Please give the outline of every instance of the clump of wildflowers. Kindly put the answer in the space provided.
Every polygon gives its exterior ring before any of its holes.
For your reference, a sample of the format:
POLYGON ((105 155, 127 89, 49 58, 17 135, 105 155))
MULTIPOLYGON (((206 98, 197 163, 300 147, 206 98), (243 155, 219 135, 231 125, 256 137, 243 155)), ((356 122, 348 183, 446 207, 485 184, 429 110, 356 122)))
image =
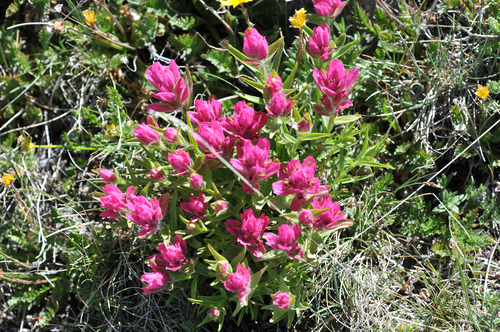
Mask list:
MULTIPOLYGON (((146 147, 141 159, 135 159, 141 167, 128 178, 126 174, 117 176, 110 171, 102 170, 101 178, 107 182, 99 196, 104 218, 125 217, 142 228, 138 237, 157 241, 161 237, 164 242, 158 244, 156 253, 145 259, 153 272, 147 272, 140 279, 147 284, 143 289, 145 294, 160 291, 175 283, 184 288, 191 278, 201 283, 210 278, 217 295, 193 297, 192 301, 204 305, 207 315, 202 323, 224 320, 226 301, 237 298, 236 313, 248 304, 255 290, 260 302, 272 300, 272 304, 262 307, 273 311, 273 321, 307 308, 305 304, 295 300, 307 269, 303 264, 314 264, 317 259, 316 253, 325 231, 340 229, 353 225, 336 202, 331 202, 330 184, 322 184, 315 172, 345 164, 331 162, 332 158, 344 158, 345 154, 339 154, 335 141, 337 132, 330 133, 334 124, 357 121, 352 117, 335 118, 340 110, 353 105, 348 96, 360 72, 356 69, 347 70, 339 60, 329 61, 327 69, 322 69, 331 58, 333 49, 331 24, 347 2, 336 0, 312 0, 317 12, 324 17, 320 26, 314 27, 306 45, 304 33, 310 34, 304 9, 299 10, 289 21, 300 30, 302 46, 294 58, 298 65, 285 75, 279 74, 281 51, 284 55, 284 37, 270 43, 253 26, 244 31, 243 53, 227 43, 222 44, 251 74, 240 78, 262 95, 244 95, 251 103, 226 98, 222 104, 213 96, 195 101, 191 110, 192 82, 188 69, 183 76, 173 59, 166 67, 157 61, 147 69, 146 76, 154 87, 151 96, 159 101, 148 106, 149 113, 170 124, 161 129, 153 117, 147 117, 147 123, 139 125, 133 134, 146 147), (310 86, 309 81, 295 82, 294 77, 298 71, 302 77, 311 72, 316 85, 310 86), (129 187, 124 194, 113 182, 120 184, 130 182, 143 188, 129 187), (314 112, 330 117, 314 124, 314 112), (299 62, 305 51, 314 59, 309 62, 299 62), (178 111, 176 118, 163 112, 178 111), (319 98, 321 105, 310 105, 319 98), (322 96, 315 95, 317 86, 322 96), (307 152, 307 158, 297 158, 307 152), (229 298, 228 292, 236 294, 229 298)), ((251 0, 222 0, 221 4, 235 6, 251 0)), ((242 10, 249 23, 248 14, 242 5, 242 10)))

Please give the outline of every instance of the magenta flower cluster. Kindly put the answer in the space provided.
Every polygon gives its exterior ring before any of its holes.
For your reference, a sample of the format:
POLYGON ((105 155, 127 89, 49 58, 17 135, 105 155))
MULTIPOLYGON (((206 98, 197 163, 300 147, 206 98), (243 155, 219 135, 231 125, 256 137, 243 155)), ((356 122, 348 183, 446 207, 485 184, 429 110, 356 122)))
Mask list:
MULTIPOLYGON (((352 223, 329 194, 330 185, 320 183, 320 172, 324 171, 312 155, 281 162, 275 157, 287 156, 287 151, 272 151, 272 147, 282 143, 270 141, 277 132, 282 140, 292 135, 279 131, 285 127, 294 129, 297 139, 293 152, 305 150, 299 144, 314 128, 309 111, 299 115, 302 93, 297 93, 288 80, 284 81, 270 66, 277 47, 268 45, 266 38, 253 27, 245 31, 240 61, 249 69, 260 75, 256 85, 264 97, 256 105, 239 100, 230 111, 214 97, 196 100, 192 111, 193 85, 188 69, 183 76, 173 59, 167 67, 155 61, 148 69, 145 75, 155 89, 150 96, 158 101, 146 107, 150 116, 133 131, 134 142, 140 142, 147 150, 147 155, 156 157, 139 162, 147 170, 136 172, 135 177, 144 176, 138 181, 150 182, 145 188, 156 190, 167 185, 180 208, 174 207, 167 213, 170 196, 167 192, 162 197, 146 197, 138 194, 138 189, 131 185, 123 192, 124 177, 106 169, 99 169, 100 180, 105 182, 99 201, 104 210, 100 217, 113 219, 124 217, 140 227, 138 238, 151 236, 160 229, 165 242, 157 245, 157 252, 146 259, 151 271, 142 275, 144 295, 159 291, 178 280, 188 280, 198 264, 204 264, 204 275, 213 274, 226 290, 234 294, 243 305, 247 305, 265 269, 253 273, 248 265, 264 261, 312 262, 309 246, 311 233, 334 230, 349 227, 352 223), (185 125, 160 128, 154 118, 155 112, 179 111, 190 120, 185 125), (265 204, 271 206, 279 201, 279 210, 290 209, 292 213, 269 215, 264 208, 265 204), (236 170, 242 177, 235 180, 231 172, 214 171, 223 162, 236 170), (174 229, 170 216, 185 223, 174 229), (210 238, 214 233, 222 244, 210 242, 210 238), (191 252, 196 252, 201 258, 189 259, 191 252), (211 253, 217 259, 213 262, 207 257, 211 253), (247 249, 252 256, 233 258, 246 254, 247 249), (207 238, 195 237, 206 232, 207 238), (238 200, 226 199, 234 194, 238 200), (262 192, 266 199, 260 201, 262 192)), ((360 72, 356 69, 347 70, 341 61, 332 59, 333 46, 330 25, 324 23, 314 28, 300 54, 307 53, 320 68, 315 68, 312 75, 321 95, 321 105, 313 105, 314 110, 321 115, 336 117, 340 110, 353 105, 348 96, 360 72), (328 69, 320 69, 323 63, 328 69)), ((312 0, 316 10, 328 23, 340 13, 347 1, 335 0, 312 0)), ((271 295, 273 310, 296 310, 295 295, 282 285, 271 295)), ((225 312, 222 305, 211 303, 207 319, 216 320, 225 312)))

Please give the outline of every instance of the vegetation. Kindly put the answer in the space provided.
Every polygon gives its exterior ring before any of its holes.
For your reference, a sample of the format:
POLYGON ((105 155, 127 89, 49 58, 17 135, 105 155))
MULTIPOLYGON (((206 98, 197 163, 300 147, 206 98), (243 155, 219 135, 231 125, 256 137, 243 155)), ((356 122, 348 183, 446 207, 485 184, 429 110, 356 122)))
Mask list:
POLYGON ((224 0, 32 1, 14 0, 0 6, 0 264, 0 330, 84 331, 251 331, 336 331, 363 330, 426 331, 490 331, 500 330, 498 278, 500 274, 498 245, 500 138, 499 100, 500 0, 401 0, 351 1, 344 7, 340 1, 224 0), (319 1, 342 10, 326 12, 316 6, 319 1), (173 77, 173 86, 154 78, 173 77), (302 168, 300 185, 291 177, 302 168), (245 222, 260 226, 259 230, 246 229, 245 222), (252 164, 250 155, 266 154, 252 164), (321 46, 320 35, 332 39, 321 46))

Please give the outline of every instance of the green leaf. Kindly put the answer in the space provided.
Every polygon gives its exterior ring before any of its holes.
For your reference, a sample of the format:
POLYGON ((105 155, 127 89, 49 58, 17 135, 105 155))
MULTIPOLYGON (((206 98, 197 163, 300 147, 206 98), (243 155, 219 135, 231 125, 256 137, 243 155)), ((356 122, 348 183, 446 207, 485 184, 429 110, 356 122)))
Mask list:
POLYGON ((109 229, 110 228, 118 228, 127 227, 128 225, 127 221, 125 220, 123 220, 119 222, 114 224, 108 225, 105 227, 109 229))
POLYGON ((338 59, 344 54, 351 50, 358 42, 358 40, 355 40, 345 45, 339 49, 335 49, 333 53, 333 59, 338 59))
POLYGON ((274 55, 274 58, 272 64, 272 69, 276 71, 278 71, 279 67, 281 63, 281 57, 283 53, 284 45, 284 37, 279 38, 279 39, 269 46, 268 53, 268 58, 272 58, 274 55))
POLYGON ((201 38, 197 35, 184 34, 179 36, 173 35, 170 36, 169 40, 173 47, 176 49, 186 52, 187 55, 192 55, 199 54, 205 45, 201 38))
POLYGON ((233 74, 235 67, 233 59, 230 52, 222 52, 218 50, 213 50, 213 49, 200 56, 207 60, 216 67, 219 73, 229 73, 233 74))
POLYGON ((263 98, 246 94, 238 92, 235 92, 236 94, 242 98, 255 104, 257 104, 261 105, 265 104, 265 100, 263 98))
POLYGON ((344 124, 356 121, 362 116, 358 114, 354 114, 356 115, 337 116, 334 121, 334 124, 338 125, 343 124, 344 124))
POLYGON ((322 138, 330 137, 334 134, 326 133, 300 133, 301 139, 302 141, 306 141, 319 139, 322 138))
POLYGON ((19 11, 19 9, 21 5, 24 1, 22 0, 14 0, 7 8, 5 15, 6 18, 10 17, 19 11))
POLYGON ((188 16, 180 17, 177 15, 173 15, 175 16, 170 17, 169 22, 172 26, 179 28, 182 30, 189 30, 194 28, 197 24, 196 19, 192 16, 188 16))
POLYGON ((322 23, 326 23, 326 18, 322 16, 315 14, 309 13, 311 14, 306 14, 306 21, 312 23, 316 25, 321 25, 322 23))
POLYGON ((245 77, 241 77, 242 80, 254 88, 258 91, 262 93, 264 88, 264 84, 259 83, 255 81, 245 77))

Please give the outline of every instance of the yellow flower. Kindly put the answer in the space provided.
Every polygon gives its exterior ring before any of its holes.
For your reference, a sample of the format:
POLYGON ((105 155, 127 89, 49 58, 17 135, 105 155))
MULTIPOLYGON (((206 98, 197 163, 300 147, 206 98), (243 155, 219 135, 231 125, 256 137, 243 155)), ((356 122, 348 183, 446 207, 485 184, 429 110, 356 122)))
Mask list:
POLYGON ((297 28, 301 28, 305 23, 306 22, 306 18, 305 15, 307 11, 303 8, 299 9, 301 10, 296 10, 294 15, 292 16, 294 17, 290 17, 289 20, 293 26, 297 28))
POLYGON ((476 93, 479 98, 485 98, 489 95, 489 91, 488 87, 479 86, 476 93))
POLYGON ((10 174, 4 173, 1 179, 0 178, 0 182, 6 185, 10 185, 14 182, 14 178, 15 179, 13 174, 10 174))
POLYGON ((86 24, 90 26, 91 27, 97 23, 96 16, 95 17, 95 12, 91 10, 86 10, 81 13, 84 15, 86 24))
POLYGON ((20 147, 22 152, 24 153, 28 151, 33 153, 34 151, 35 153, 35 146, 32 142, 32 140, 31 136, 27 136, 23 133, 18 137, 17 142, 20 147))
POLYGON ((220 0, 222 6, 233 6, 233 8, 235 8, 242 3, 246 3, 254 1, 252 0, 220 0))

